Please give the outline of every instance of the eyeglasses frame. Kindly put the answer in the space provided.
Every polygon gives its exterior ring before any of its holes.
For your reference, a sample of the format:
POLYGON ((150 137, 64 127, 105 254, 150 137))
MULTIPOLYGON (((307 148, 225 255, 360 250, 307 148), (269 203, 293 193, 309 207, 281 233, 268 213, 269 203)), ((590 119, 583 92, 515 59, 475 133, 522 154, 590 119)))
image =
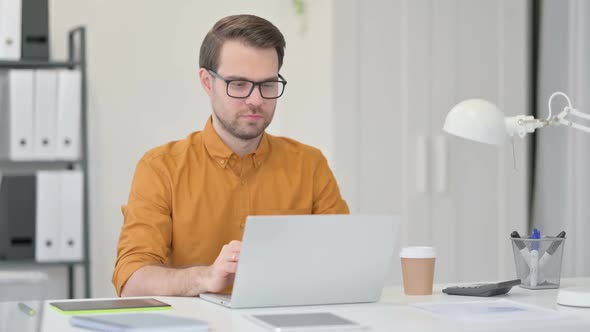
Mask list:
POLYGON ((251 96, 252 92, 253 92, 255 87, 258 86, 260 94, 263 99, 277 99, 281 97, 284 93, 287 82, 284 77, 280 74, 278 74, 279 80, 266 80, 257 82, 245 79, 227 79, 216 72, 210 69, 205 68, 211 75, 225 82, 226 84, 226 93, 229 97, 239 99, 245 99, 251 96), (252 87, 247 95, 243 97, 236 97, 229 94, 229 84, 235 81, 240 81, 252 83, 252 87), (275 97, 267 97, 263 96, 261 88, 262 84, 271 82, 279 82, 283 84, 283 88, 282 89, 281 94, 275 97))

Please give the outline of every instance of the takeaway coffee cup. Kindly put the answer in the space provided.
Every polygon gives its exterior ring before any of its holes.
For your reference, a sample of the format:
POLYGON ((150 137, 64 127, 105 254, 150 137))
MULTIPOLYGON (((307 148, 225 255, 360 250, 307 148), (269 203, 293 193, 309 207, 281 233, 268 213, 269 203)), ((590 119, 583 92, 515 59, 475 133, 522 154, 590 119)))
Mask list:
POLYGON ((404 291, 406 295, 431 295, 432 293, 436 253, 435 248, 431 247, 406 247, 401 250, 400 254, 403 278, 404 291))

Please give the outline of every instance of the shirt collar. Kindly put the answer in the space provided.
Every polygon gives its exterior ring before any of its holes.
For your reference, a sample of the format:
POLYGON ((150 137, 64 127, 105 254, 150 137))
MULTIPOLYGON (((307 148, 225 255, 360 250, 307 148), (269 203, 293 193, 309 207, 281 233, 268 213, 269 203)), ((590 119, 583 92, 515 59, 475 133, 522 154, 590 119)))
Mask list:
POLYGON ((212 122, 212 117, 209 117, 203 131, 203 135, 204 143, 209 154, 214 159, 224 167, 227 165, 227 161, 234 152, 228 147, 224 143, 213 127, 212 122))
MULTIPOLYGON (((218 162, 222 167, 226 167, 229 159, 234 153, 222 140, 213 127, 212 122, 212 116, 210 116, 203 131, 203 137, 206 148, 210 156, 218 162)), ((269 135, 265 132, 264 132, 259 146, 253 154, 253 158, 255 163, 255 167, 259 167, 266 158, 270 150, 269 135)))
POLYGON ((270 142, 269 144, 270 136, 265 131, 262 136, 261 141, 257 149, 254 153, 254 157, 255 163, 256 166, 260 166, 260 163, 264 161, 266 158, 270 149, 269 150, 270 142))

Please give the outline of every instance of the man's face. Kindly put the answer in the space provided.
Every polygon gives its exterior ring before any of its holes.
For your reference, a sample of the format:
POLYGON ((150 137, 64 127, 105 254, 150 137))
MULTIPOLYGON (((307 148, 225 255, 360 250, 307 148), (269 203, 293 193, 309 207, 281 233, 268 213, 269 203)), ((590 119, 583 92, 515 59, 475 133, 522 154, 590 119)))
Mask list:
MULTIPOLYGON (((212 77, 209 73, 211 88, 209 95, 211 100, 214 117, 214 121, 218 120, 218 128, 238 139, 249 140, 260 136, 272 121, 276 106, 276 99, 264 99, 260 94, 259 86, 256 86, 249 97, 243 99, 233 98, 226 94, 227 84, 221 79, 212 77)), ((261 49, 247 46, 239 41, 226 41, 221 49, 219 67, 216 73, 228 80, 237 79, 243 79, 256 82, 268 80, 277 80, 278 74, 278 56, 274 48, 261 49)))

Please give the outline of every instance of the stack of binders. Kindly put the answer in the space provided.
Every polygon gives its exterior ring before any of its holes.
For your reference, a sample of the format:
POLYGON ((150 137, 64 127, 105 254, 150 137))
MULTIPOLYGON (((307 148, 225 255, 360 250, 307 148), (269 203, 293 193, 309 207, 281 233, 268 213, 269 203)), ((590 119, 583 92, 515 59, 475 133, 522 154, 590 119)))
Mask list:
POLYGON ((84 174, 81 166, 82 158, 82 75, 79 69, 57 69, 49 61, 48 0, 0 0, 0 65, 4 69, 0 69, 0 164, 17 165, 17 171, 0 172, 0 260, 21 260, 34 259, 39 262, 75 262, 83 260, 84 191, 84 174), (68 169, 58 170, 54 167, 44 167, 54 160, 68 165, 68 169), (32 162, 24 166, 37 170, 32 172, 20 170, 20 162, 32 162))
POLYGON ((64 261, 81 261, 83 257, 83 231, 82 227, 83 213, 83 175, 81 171, 39 171, 36 176, 37 191, 36 196, 36 210, 35 259, 39 262, 64 261))
POLYGON ((48 0, 0 0, 0 60, 49 60, 48 4, 48 0))
POLYGON ((22 259, 34 259, 39 262, 58 262, 79 261, 83 259, 83 182, 83 173, 79 170, 63 170, 61 171, 40 171, 32 175, 0 175, 0 258, 9 260, 22 259))
POLYGON ((81 100, 81 74, 79 70, 57 69, 43 69, 33 70, 13 69, 0 71, 0 159, 16 161, 40 161, 59 160, 74 161, 80 159, 81 136, 80 132, 81 100))

